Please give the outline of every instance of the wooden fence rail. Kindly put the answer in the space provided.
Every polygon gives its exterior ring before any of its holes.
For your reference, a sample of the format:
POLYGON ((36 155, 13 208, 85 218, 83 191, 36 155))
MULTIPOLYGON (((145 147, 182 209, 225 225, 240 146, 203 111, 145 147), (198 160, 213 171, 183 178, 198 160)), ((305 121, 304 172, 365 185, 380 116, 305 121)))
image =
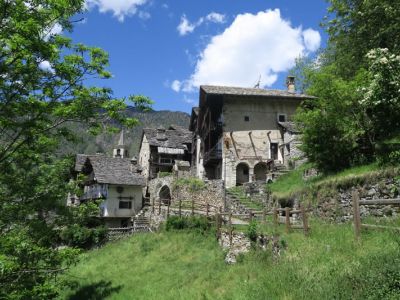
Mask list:
MULTIPOLYGON (((308 236, 310 228, 308 221, 308 212, 311 210, 307 210, 302 206, 299 210, 295 210, 288 207, 283 209, 274 208, 272 211, 268 212, 264 210, 262 213, 263 217, 262 223, 266 225, 266 215, 273 215, 273 223, 276 229, 279 225, 279 211, 285 211, 285 230, 288 234, 292 229, 303 229, 304 235, 308 236), (291 224, 290 219, 290 215, 295 213, 300 213, 302 217, 302 224, 291 224)), ((221 232, 223 216, 228 216, 228 231, 230 240, 231 242, 233 227, 232 218, 249 217, 250 222, 253 218, 254 214, 255 213, 251 212, 248 214, 243 214, 221 213, 217 213, 216 217, 217 231, 218 236, 221 232)))
MULTIPOLYGON (((193 199, 191 200, 179 200, 178 204, 179 216, 182 216, 182 207, 188 208, 192 216, 201 212, 201 215, 205 215, 206 217, 210 217, 211 213, 215 213, 215 221, 217 228, 217 235, 220 235, 222 225, 225 216, 225 222, 227 222, 230 234, 230 241, 232 237, 233 226, 232 221, 233 218, 244 219, 242 218, 248 219, 250 224, 255 219, 261 217, 262 224, 266 224, 266 217, 271 215, 273 219, 273 225, 277 228, 279 224, 279 212, 285 212, 285 230, 288 234, 293 229, 303 229, 304 235, 308 235, 310 229, 308 221, 308 212, 311 210, 306 210, 303 206, 298 209, 293 209, 288 207, 284 208, 275 208, 269 212, 266 209, 257 211, 250 211, 249 213, 241 214, 233 214, 230 212, 222 212, 222 207, 213 205, 206 203, 198 203, 193 199), (300 214, 302 217, 302 224, 292 224, 289 217, 294 214, 300 214), (228 220, 226 221, 226 216, 228 220)), ((167 203, 167 217, 169 217, 171 208, 171 201, 164 201, 167 199, 161 199, 158 203, 158 211, 160 215, 162 202, 167 203)), ((154 211, 154 199, 153 201, 153 213, 154 211)))
POLYGON ((364 228, 374 229, 389 230, 400 231, 400 227, 386 226, 370 224, 362 224, 361 221, 360 209, 360 205, 368 206, 369 205, 379 206, 388 205, 400 205, 400 199, 383 199, 365 200, 361 200, 358 192, 354 191, 352 194, 353 211, 354 227, 355 238, 357 241, 360 240, 361 234, 361 229, 364 228))

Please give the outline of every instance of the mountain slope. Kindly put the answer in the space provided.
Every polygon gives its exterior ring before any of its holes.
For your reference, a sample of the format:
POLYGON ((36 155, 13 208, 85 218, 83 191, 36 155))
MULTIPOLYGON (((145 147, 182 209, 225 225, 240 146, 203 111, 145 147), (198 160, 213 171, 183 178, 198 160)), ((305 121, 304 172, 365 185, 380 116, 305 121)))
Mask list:
MULTIPOLYGON (((133 128, 125 130, 125 144, 128 145, 129 154, 130 156, 137 155, 139 147, 142 131, 142 129, 147 127, 154 128, 162 126, 166 128, 172 125, 177 125, 185 128, 189 127, 190 116, 186 113, 182 112, 163 111, 139 112, 129 106, 126 112, 127 116, 137 118, 141 124, 133 128)), ((93 154, 99 152, 111 154, 113 148, 118 142, 119 134, 104 133, 97 136, 94 136, 88 132, 87 128, 75 124, 71 126, 78 137, 78 143, 64 143, 61 150, 62 154, 74 154, 78 153, 93 154)))

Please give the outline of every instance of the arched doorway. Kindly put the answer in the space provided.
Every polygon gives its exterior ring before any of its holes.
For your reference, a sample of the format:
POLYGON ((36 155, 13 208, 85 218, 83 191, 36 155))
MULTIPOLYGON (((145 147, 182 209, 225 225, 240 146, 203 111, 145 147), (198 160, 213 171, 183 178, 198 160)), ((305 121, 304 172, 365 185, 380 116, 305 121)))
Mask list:
POLYGON ((171 195, 170 188, 166 185, 165 185, 160 189, 159 194, 159 198, 162 204, 163 203, 165 205, 170 205, 171 201, 171 195))
POLYGON ((236 185, 242 185, 245 183, 249 182, 249 166, 245 163, 239 163, 236 168, 236 185))
POLYGON ((267 174, 268 168, 267 164, 263 162, 259 162, 261 163, 256 164, 254 168, 254 173, 256 182, 257 181, 261 181, 265 182, 267 178, 267 174))

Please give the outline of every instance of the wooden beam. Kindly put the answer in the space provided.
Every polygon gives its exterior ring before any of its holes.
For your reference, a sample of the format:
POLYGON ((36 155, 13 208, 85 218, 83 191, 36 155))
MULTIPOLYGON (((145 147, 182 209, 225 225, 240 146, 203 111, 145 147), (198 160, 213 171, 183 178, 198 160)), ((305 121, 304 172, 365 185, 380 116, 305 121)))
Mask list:
POLYGON ((372 200, 363 200, 359 201, 359 205, 400 205, 400 199, 376 199, 372 200))

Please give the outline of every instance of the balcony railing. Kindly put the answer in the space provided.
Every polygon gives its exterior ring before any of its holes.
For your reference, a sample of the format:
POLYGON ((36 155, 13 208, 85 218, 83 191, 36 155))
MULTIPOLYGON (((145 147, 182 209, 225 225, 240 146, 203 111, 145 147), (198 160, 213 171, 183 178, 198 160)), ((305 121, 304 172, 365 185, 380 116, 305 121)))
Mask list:
POLYGON ((207 163, 213 161, 222 159, 222 151, 221 146, 219 143, 217 144, 207 152, 205 152, 204 157, 204 162, 207 163))

